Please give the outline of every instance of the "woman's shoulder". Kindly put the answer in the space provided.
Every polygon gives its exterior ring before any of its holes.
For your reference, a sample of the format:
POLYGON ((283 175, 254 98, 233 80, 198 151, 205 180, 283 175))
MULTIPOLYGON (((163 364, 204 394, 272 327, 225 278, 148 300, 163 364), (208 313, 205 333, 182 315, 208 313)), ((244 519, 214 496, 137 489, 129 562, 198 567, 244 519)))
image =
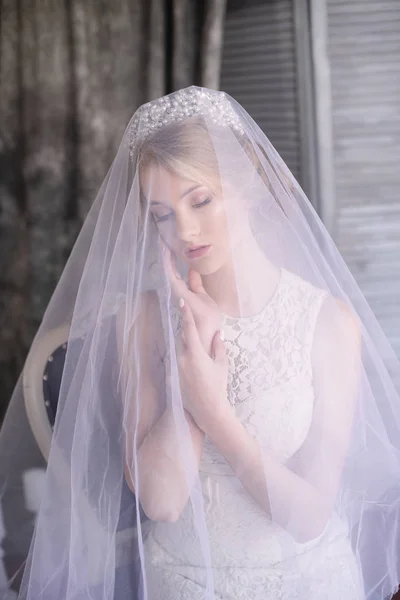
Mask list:
POLYGON ((290 271, 286 271, 286 276, 289 286, 301 293, 308 300, 313 298, 321 303, 320 319, 328 323, 332 322, 333 317, 336 321, 354 328, 358 329, 359 325, 359 321, 355 312, 349 302, 337 297, 320 284, 312 283, 305 278, 290 271))
POLYGON ((342 348, 346 346, 359 347, 361 342, 361 330, 360 321, 356 313, 349 302, 327 293, 326 298, 321 307, 316 324, 315 341, 315 346, 326 347, 330 344, 336 348, 342 348))
POLYGON ((281 292, 287 299, 288 303, 290 299, 293 306, 296 306, 302 312, 313 314, 316 318, 323 304, 331 297, 329 292, 325 289, 311 282, 300 275, 286 269, 282 269, 282 277, 281 292))
POLYGON ((346 349, 358 353, 361 343, 361 330, 360 321, 354 309, 349 301, 338 297, 321 285, 315 284, 297 275, 290 273, 287 279, 288 283, 297 302, 301 308, 302 320, 308 323, 307 329, 310 336, 314 357, 320 360, 327 355, 342 352, 346 349))
POLYGON ((285 275, 285 279, 287 286, 286 290, 292 295, 296 302, 302 306, 304 311, 308 314, 314 323, 316 343, 319 339, 326 342, 327 338, 335 339, 338 343, 340 335, 344 341, 349 338, 358 339, 360 335, 360 331, 359 320, 354 310, 349 302, 337 297, 321 285, 313 283, 299 275, 286 270, 285 275))

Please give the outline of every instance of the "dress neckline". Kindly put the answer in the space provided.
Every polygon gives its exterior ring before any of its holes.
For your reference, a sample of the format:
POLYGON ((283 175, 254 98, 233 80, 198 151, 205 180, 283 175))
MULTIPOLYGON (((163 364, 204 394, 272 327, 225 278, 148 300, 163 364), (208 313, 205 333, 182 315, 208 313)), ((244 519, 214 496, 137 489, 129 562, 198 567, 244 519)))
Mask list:
POLYGON ((253 315, 246 316, 240 317, 234 317, 230 316, 222 312, 223 324, 226 325, 238 323, 249 323, 253 321, 257 321, 263 317, 266 311, 275 301, 278 295, 282 285, 284 278, 285 272, 285 268, 280 268, 280 274, 279 279, 275 288, 272 294, 266 304, 261 311, 253 315))

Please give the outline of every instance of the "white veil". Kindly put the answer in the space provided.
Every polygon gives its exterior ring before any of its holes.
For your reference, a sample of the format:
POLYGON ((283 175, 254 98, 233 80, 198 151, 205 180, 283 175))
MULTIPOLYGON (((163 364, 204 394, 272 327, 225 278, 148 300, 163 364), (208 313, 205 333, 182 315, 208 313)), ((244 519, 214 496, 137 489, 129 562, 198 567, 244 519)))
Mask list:
MULTIPOLYGON (((84 224, 30 351, 30 363, 52 331, 66 330, 66 346, 42 499, 29 551, 26 545, 26 525, 17 501, 7 524, 8 535, 21 558, 27 553, 19 597, 27 600, 238 599, 293 599, 382 600, 394 593, 399 583, 400 423, 400 366, 354 280, 307 198, 261 130, 239 104, 222 92, 190 87, 140 107, 129 124, 115 159, 84 224)), ((20 377, 0 435, 2 503, 18 497, 17 479, 30 465, 26 411, 30 390, 20 377)))

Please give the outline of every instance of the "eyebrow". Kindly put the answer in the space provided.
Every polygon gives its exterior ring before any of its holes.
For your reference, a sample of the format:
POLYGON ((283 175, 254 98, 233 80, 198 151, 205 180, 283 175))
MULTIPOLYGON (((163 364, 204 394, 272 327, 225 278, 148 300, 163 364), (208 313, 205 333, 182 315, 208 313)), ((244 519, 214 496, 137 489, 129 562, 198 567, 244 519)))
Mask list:
MULTIPOLYGON (((203 185, 197 184, 195 184, 189 188, 184 192, 181 194, 180 199, 182 199, 186 196, 202 186, 203 185)), ((161 202, 153 201, 149 204, 151 204, 151 206, 156 206, 158 205, 165 206, 165 204, 161 202)))

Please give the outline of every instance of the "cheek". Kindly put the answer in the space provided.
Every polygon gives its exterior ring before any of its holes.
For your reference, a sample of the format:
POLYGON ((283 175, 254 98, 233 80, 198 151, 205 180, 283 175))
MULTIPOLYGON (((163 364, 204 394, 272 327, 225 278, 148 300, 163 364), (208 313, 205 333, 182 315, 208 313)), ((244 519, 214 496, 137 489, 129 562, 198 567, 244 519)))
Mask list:
POLYGON ((221 202, 214 205, 212 209, 208 211, 204 214, 204 218, 202 220, 202 233, 207 235, 217 236, 221 238, 225 238, 229 233, 229 229, 228 216, 226 212, 224 204, 221 202))
POLYGON ((215 209, 213 214, 209 216, 209 223, 214 236, 216 235, 221 241, 223 240, 224 245, 230 242, 234 243, 236 239, 241 237, 248 216, 243 210, 242 206, 238 204, 238 200, 235 198, 223 200, 215 209))

